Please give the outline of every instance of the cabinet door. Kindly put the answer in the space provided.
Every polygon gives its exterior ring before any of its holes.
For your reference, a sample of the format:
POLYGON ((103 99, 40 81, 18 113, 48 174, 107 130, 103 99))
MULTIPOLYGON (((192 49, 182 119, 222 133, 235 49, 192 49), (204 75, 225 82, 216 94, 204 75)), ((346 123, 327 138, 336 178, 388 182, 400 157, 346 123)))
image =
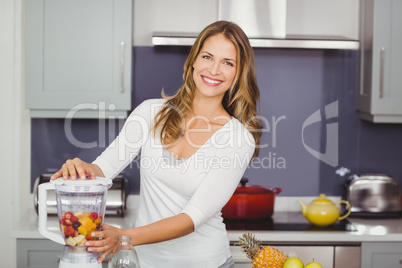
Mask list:
MULTIPOLYGON (((60 258, 63 246, 52 241, 45 239, 17 239, 17 268, 55 268, 59 266, 60 258)), ((108 268, 108 257, 102 264, 103 268, 108 268)))
POLYGON ((358 109, 363 112, 361 117, 376 122, 385 122, 389 123, 396 122, 402 123, 402 77, 399 72, 402 68, 402 36, 402 4, 401 0, 368 0, 362 1, 361 46, 361 58, 360 89, 357 98, 358 109))
POLYGON ((58 267, 63 246, 49 240, 37 239, 17 239, 17 268, 53 268, 58 267))
POLYGON ((402 267, 402 243, 391 243, 393 242, 385 243, 372 243, 366 242, 368 243, 362 243, 362 249, 361 268, 380 268, 384 267, 389 268, 398 268, 402 267))
POLYGON ((360 260, 361 262, 360 256, 361 258, 361 250, 360 246, 335 246, 334 267, 335 268, 346 268, 344 267, 353 268, 359 268, 361 267, 360 260))
POLYGON ((125 111, 131 109, 132 19, 132 0, 71 0, 67 1, 59 0, 31 0, 26 2, 26 107, 34 111, 52 111, 69 110, 73 108, 92 111, 100 110, 115 111, 125 111))

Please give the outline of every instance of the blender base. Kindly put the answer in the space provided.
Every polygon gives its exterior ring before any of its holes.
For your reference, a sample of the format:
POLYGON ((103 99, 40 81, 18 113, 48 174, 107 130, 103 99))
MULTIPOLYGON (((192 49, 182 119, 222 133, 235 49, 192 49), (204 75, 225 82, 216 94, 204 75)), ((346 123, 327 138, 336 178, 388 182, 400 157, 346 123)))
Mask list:
POLYGON ((99 252, 88 252, 86 246, 74 246, 64 245, 59 264, 59 268, 102 268, 102 264, 97 262, 100 256, 99 252))

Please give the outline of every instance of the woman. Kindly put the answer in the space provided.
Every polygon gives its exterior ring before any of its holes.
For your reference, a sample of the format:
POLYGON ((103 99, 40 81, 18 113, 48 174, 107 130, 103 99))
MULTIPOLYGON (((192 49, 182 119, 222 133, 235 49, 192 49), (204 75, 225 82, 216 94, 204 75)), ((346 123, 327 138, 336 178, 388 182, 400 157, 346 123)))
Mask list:
POLYGON ((258 146, 261 133, 261 126, 256 114, 256 103, 259 97, 254 68, 254 56, 247 37, 236 24, 225 21, 218 21, 206 27, 197 38, 184 65, 183 85, 173 97, 167 97, 162 93, 164 99, 154 99, 145 101, 136 108, 128 118, 118 137, 93 163, 86 163, 78 159, 68 160, 58 172, 53 175, 53 179, 62 176, 66 179, 70 176, 73 181, 77 177, 96 176, 114 178, 141 152, 141 165, 140 204, 136 227, 131 229, 120 229, 104 224, 100 231, 91 234, 102 239, 87 242, 89 251, 104 252, 98 261, 103 261, 106 256, 113 251, 120 234, 132 235, 132 244, 136 247, 142 268, 171 267, 177 268, 184 267, 233 267, 227 235, 220 211, 232 195, 252 158, 258 155, 258 146))

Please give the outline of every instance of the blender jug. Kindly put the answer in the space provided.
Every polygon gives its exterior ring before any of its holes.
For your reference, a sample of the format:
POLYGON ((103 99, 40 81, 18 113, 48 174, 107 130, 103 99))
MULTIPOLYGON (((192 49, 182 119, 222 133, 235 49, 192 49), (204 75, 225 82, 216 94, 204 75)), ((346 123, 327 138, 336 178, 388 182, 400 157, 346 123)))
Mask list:
POLYGON ((97 262, 100 253, 88 252, 85 243, 92 238, 91 233, 100 229, 104 219, 106 205, 107 191, 112 186, 112 180, 98 177, 93 180, 79 180, 72 181, 61 178, 39 185, 38 191, 39 203, 39 232, 44 236, 55 242, 65 245, 60 259, 60 263, 59 267, 102 267, 97 262), (55 189, 56 197, 58 220, 60 228, 60 233, 49 231, 47 225, 47 213, 46 208, 47 190, 55 189))

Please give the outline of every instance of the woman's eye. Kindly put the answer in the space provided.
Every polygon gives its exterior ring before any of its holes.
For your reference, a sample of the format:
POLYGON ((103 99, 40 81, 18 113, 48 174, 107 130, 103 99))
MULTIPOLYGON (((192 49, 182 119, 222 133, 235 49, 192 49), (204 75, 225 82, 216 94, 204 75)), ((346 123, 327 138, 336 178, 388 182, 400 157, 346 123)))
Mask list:
POLYGON ((203 55, 202 58, 207 59, 211 59, 211 57, 207 55, 203 55))
POLYGON ((224 64, 230 66, 234 66, 231 62, 227 61, 225 61, 224 64))

